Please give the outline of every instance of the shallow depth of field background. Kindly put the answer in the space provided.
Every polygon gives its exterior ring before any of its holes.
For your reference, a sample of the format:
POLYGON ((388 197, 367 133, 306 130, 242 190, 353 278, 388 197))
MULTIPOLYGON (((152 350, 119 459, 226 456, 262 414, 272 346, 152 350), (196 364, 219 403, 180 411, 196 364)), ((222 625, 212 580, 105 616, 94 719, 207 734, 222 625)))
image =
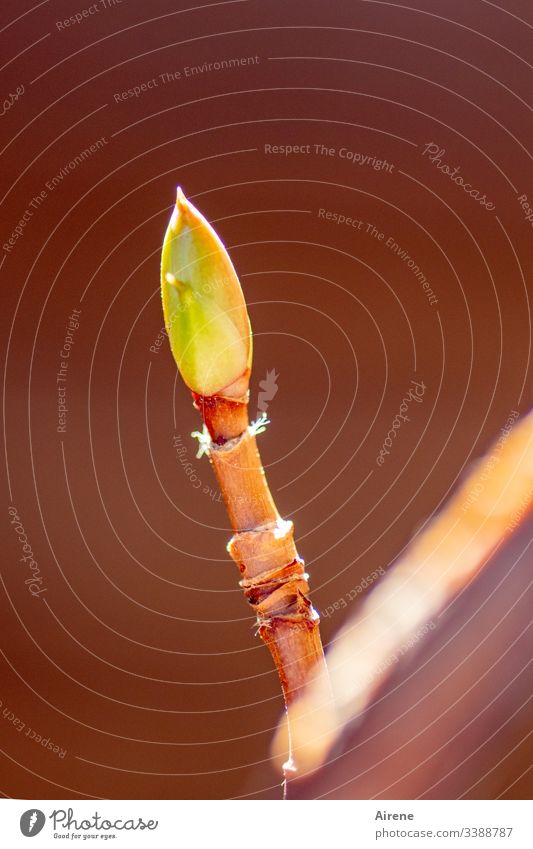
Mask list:
MULTIPOLYGON (((208 462, 196 459, 191 433, 200 423, 160 333, 159 250, 178 183, 222 235, 241 278, 256 335, 250 412, 267 405, 270 425, 259 444, 280 512, 294 520, 299 548, 307 563, 326 644, 356 608, 350 591, 398 556, 416 528, 435 511, 514 411, 528 410, 532 399, 530 301, 533 239, 519 196, 533 205, 531 137, 532 8, 526 0, 415 0, 407 5, 369 0, 345 3, 245 0, 198 5, 170 0, 106 2, 71 26, 57 25, 89 4, 4 0, 2 7, 2 224, 0 260, 6 364, 4 387, 6 451, 1 587, 0 789, 5 796, 39 798, 278 798, 280 777, 269 763, 269 744, 282 707, 278 680, 237 583, 239 574, 225 552, 229 526, 208 462), (413 379, 425 385, 382 466, 375 461, 413 379), (7 511, 16 508, 40 571, 42 593, 33 598, 25 581, 31 575, 7 511), (431 143, 443 151, 440 159, 487 199, 489 209, 467 194, 423 151, 431 143), (80 310, 63 380, 57 383, 69 318, 80 310), (307 153, 272 153, 273 145, 302 145, 307 153), (59 422, 58 388, 65 391, 67 413, 59 422), (61 748, 57 754, 39 744, 36 734, 61 748), (431 302, 414 268, 424 275, 434 296, 431 302), (237 67, 214 66, 230 59, 247 60, 237 67), (25 215, 20 237, 7 241, 25 215), (340 215, 361 223, 338 223, 340 215)), ((366 771, 350 793, 388 798, 421 794, 442 774, 436 749, 445 746, 461 768, 429 796, 520 797, 529 792, 524 644, 506 626, 527 616, 528 528, 502 555, 499 571, 470 594, 468 650, 476 651, 464 679, 456 677, 466 635, 452 627, 454 607, 438 623, 451 648, 418 677, 416 689, 389 695, 360 737, 366 771), (433 702, 409 725, 409 710, 436 686, 433 702), (387 762, 394 740, 408 743, 392 764, 387 762), (480 686, 478 699, 459 701, 466 688, 480 686)), ((344 785, 355 777, 353 762, 340 763, 344 785)), ((342 795, 333 778, 321 791, 342 795)))

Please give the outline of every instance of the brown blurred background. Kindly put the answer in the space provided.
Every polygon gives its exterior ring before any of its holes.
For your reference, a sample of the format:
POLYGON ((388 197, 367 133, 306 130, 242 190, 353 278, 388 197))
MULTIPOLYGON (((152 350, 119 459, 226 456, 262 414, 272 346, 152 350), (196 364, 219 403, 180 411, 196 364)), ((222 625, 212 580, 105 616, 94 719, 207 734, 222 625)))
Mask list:
MULTIPOLYGON (((269 762, 269 744, 283 704, 276 675, 237 584, 238 574, 223 550, 230 531, 207 460, 197 460, 190 432, 200 424, 160 333, 159 250, 178 183, 214 225, 226 243, 243 283, 255 334, 252 409, 269 371, 268 428, 259 443, 280 511, 294 520, 299 548, 307 560, 316 608, 334 611, 322 621, 327 644, 358 603, 339 603, 366 575, 393 562, 419 524, 434 512, 514 411, 530 407, 532 228, 518 197, 533 205, 531 138, 531 6, 526 0, 492 3, 481 0, 328 3, 309 0, 238 0, 195 7, 167 0, 84 3, 5 0, 2 4, 2 247, 6 488, 2 574, 1 740, 0 787, 5 796, 39 798, 280 798, 280 778, 269 762), (383 466, 375 460, 412 379, 425 384, 423 403, 413 405, 383 466), (7 511, 14 506, 41 574, 41 592, 34 598, 25 582, 31 572, 7 511), (429 143, 442 151, 437 158, 480 193, 476 200, 423 153, 429 143), (57 384, 69 317, 81 310, 61 383, 57 384), (265 153, 265 145, 301 145, 299 154, 265 153), (66 392, 66 415, 59 433, 58 387, 66 392), (343 215, 361 224, 336 223, 343 215)), ((464 722, 475 715, 474 732, 464 735, 462 753, 484 744, 483 758, 471 758, 465 775, 430 792, 433 796, 526 795, 530 719, 515 710, 529 695, 522 673, 494 716, 464 706, 464 722), (482 777, 497 768, 496 786, 482 777)), ((413 741, 396 772, 376 766, 388 753, 387 723, 436 684, 425 672, 400 700, 389 699, 360 731, 373 781, 355 779, 353 763, 303 794, 318 795, 351 782, 348 797, 418 795, 435 782, 436 754, 413 741), (394 785, 392 779, 419 768, 420 784, 394 785)), ((498 594, 494 616, 508 614, 525 589, 531 561, 527 528, 513 554, 520 578, 498 594)), ((446 675, 467 651, 451 610, 430 640, 450 639, 453 647, 436 668, 446 675)), ((460 695, 465 682, 457 679, 451 692, 396 733, 407 741, 460 695)), ((519 672, 525 646, 504 630, 493 651, 510 651, 519 672)), ((470 597, 470 613, 480 609, 498 582, 491 572, 470 597)), ((481 644, 495 620, 479 614, 468 631, 469 647, 481 644)), ((509 682, 499 668, 489 681, 492 694, 509 682)), ((456 732, 443 721, 435 749, 456 732)))

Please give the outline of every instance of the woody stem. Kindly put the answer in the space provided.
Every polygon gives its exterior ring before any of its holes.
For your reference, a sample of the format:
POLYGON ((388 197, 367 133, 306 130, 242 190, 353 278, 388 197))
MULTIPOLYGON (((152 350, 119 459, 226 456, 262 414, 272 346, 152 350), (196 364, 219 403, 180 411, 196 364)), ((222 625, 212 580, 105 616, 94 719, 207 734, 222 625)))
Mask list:
POLYGON ((293 538, 293 523, 281 518, 270 492, 257 447, 255 434, 249 426, 247 397, 236 399, 219 396, 209 397, 194 395, 195 405, 201 412, 211 439, 209 456, 221 490, 234 534, 228 545, 228 551, 240 570, 242 587, 248 601, 256 611, 259 634, 270 650, 278 671, 287 710, 289 729, 289 758, 284 766, 285 778, 296 770, 294 753, 290 749, 291 706, 311 678, 327 675, 319 630, 319 618, 308 597, 309 589, 304 564, 297 551, 293 538))

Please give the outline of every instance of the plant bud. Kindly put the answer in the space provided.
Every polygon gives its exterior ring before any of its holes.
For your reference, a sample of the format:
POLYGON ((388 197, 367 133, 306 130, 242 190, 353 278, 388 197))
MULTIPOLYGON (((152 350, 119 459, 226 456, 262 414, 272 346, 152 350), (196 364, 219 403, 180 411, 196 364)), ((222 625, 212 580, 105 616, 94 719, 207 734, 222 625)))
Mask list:
POLYGON ((176 204, 164 239, 161 264, 161 282, 164 319, 174 359, 187 386, 198 395, 207 396, 223 393, 234 384, 239 385, 242 395, 242 376, 250 372, 252 351, 251 330, 245 302, 237 275, 224 245, 208 222, 185 197, 178 187, 176 204))

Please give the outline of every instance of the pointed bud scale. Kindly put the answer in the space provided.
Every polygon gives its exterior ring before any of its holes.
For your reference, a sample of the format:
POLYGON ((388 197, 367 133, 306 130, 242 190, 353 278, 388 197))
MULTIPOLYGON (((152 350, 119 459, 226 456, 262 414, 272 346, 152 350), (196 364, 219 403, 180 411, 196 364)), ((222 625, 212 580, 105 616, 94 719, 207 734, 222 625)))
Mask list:
POLYGON ((232 394, 232 385, 238 388, 238 395, 246 391, 247 381, 238 380, 248 373, 251 366, 252 346, 251 331, 245 301, 237 275, 225 247, 211 226, 178 189, 176 205, 164 238, 161 265, 161 282, 164 319, 173 355, 184 381, 191 390, 199 395, 232 394))

